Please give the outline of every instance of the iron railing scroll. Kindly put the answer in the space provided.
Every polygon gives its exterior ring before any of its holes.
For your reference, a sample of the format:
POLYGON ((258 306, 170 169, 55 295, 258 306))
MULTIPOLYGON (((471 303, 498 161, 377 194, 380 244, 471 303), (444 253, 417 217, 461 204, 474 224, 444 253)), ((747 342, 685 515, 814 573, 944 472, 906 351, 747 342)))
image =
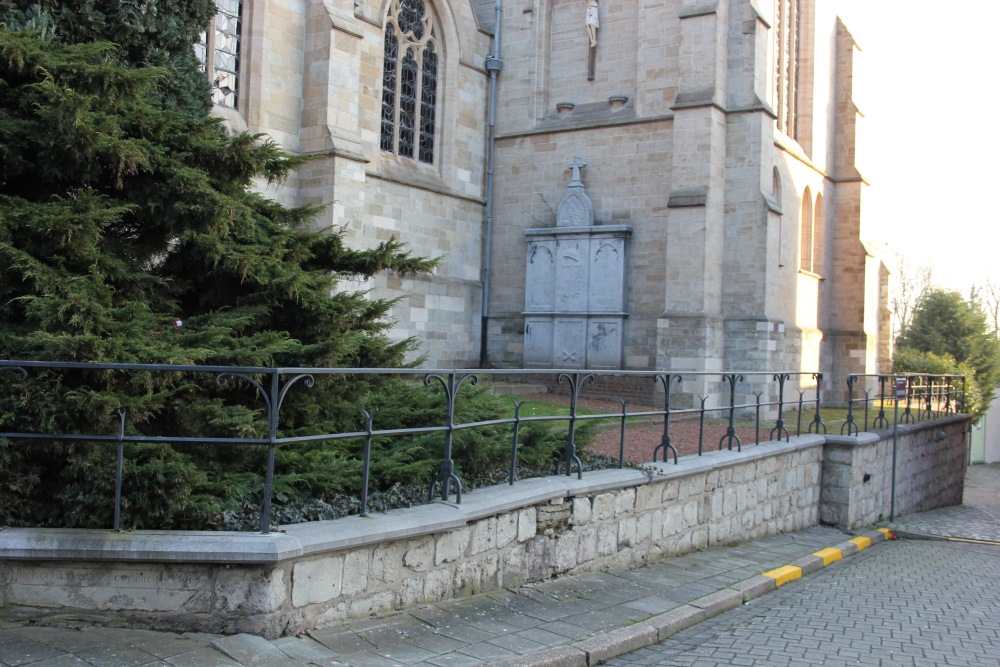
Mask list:
MULTIPOLYGON (((518 481, 520 440, 528 423, 546 423, 565 443, 555 461, 555 474, 583 476, 585 467, 578 441, 578 427, 583 420, 598 420, 597 430, 617 431, 617 442, 602 450, 618 467, 660 460, 677 464, 681 453, 703 455, 705 439, 721 436, 718 447, 739 450, 753 438, 756 443, 810 433, 826 433, 820 389, 823 376, 816 372, 781 372, 759 371, 719 372, 547 370, 440 370, 333 368, 276 368, 55 362, 0 360, 0 401, 33 375, 99 370, 126 373, 185 373, 196 383, 228 388, 224 399, 251 408, 266 418, 266 433, 225 436, 211 430, 212 436, 140 433, 124 404, 117 409, 114 432, 93 433, 33 431, 31 426, 0 421, 0 447, 6 442, 48 441, 57 443, 90 442, 115 448, 113 529, 122 530, 123 477, 130 444, 153 443, 204 447, 238 445, 262 447, 265 453, 257 528, 263 535, 272 530, 276 449, 351 439, 361 442, 358 514, 369 515, 371 500, 373 442, 432 433, 441 438, 441 462, 430 481, 426 498, 461 503, 465 485, 453 455, 456 435, 461 430, 495 427, 510 428, 511 440, 506 475, 509 486, 518 481), (422 386, 444 389, 444 421, 399 428, 378 428, 379 410, 359 405, 364 427, 356 432, 321 433, 298 427, 294 436, 282 433, 281 410, 290 390, 310 390, 320 377, 368 375, 395 376, 412 379, 414 392, 422 386), (459 423, 455 406, 475 392, 460 389, 485 381, 513 386, 542 383, 568 401, 569 413, 524 414, 525 401, 515 399, 510 413, 488 421, 459 423), (640 427, 659 441, 639 460, 627 460, 629 437, 640 427), (603 399, 606 411, 580 408, 581 399, 603 399), (632 403, 610 392, 628 385, 632 403), (786 390, 798 392, 798 399, 786 403, 786 390), (797 419, 786 421, 786 410, 797 409, 797 419), (635 401, 637 394, 650 398, 646 403, 635 401)), ((900 407, 902 422, 919 421, 949 413, 964 406, 964 377, 956 376, 905 375, 906 397, 898 397, 888 389, 900 376, 882 375, 849 376, 847 415, 840 433, 854 435, 882 422, 887 408, 900 407), (869 411, 879 416, 870 422, 869 411)))

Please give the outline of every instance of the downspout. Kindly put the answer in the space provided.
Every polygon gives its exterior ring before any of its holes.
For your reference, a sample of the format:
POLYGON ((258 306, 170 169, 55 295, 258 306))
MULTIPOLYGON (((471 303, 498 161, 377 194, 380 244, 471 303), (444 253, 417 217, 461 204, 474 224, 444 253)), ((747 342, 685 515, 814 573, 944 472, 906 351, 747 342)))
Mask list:
POLYGON ((490 77, 488 121, 487 156, 486 207, 484 238, 481 331, 480 352, 480 368, 488 368, 487 339, 489 312, 489 299, 491 260, 491 241, 492 233, 494 165, 495 157, 495 126, 497 78, 503 64, 500 56, 502 0, 496 0, 495 9, 494 45, 493 55, 487 57, 485 64, 490 77))

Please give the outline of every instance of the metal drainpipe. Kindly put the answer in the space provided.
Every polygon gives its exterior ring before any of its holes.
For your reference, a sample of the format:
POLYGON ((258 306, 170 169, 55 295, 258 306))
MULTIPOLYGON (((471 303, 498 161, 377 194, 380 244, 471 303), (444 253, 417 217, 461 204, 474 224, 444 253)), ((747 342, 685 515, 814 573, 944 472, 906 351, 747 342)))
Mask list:
POLYGON ((491 261, 491 246, 493 203, 493 183, 494 173, 496 92, 497 78, 503 64, 500 57, 502 0, 496 0, 495 9, 494 50, 492 55, 487 57, 485 64, 490 76, 488 140, 486 199, 486 214, 484 235, 483 278, 480 354, 480 368, 488 367, 487 338, 489 311, 489 296, 491 261))

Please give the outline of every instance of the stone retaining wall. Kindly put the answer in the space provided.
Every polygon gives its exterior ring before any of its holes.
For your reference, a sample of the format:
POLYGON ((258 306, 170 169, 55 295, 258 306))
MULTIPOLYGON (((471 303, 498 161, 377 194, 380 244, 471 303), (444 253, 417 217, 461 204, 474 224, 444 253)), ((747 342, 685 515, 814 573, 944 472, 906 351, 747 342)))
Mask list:
POLYGON ((853 437, 828 436, 824 450, 822 502, 820 508, 820 522, 850 529, 870 524, 889 517, 894 508, 896 516, 961 504, 965 469, 968 464, 965 445, 971 422, 965 416, 955 416, 930 423, 900 425, 897 441, 895 500, 893 505, 892 455, 893 445, 892 436, 863 433, 853 437))
MULTIPOLYGON (((866 521, 884 499, 885 442, 868 433, 852 439, 813 435, 681 459, 679 464, 653 463, 645 470, 612 470, 587 473, 583 480, 564 476, 519 481, 516 485, 480 489, 464 495, 462 504, 439 503, 380 515, 288 526, 271 534, 136 531, 120 534, 105 531, 0 529, 0 601, 11 613, 32 615, 83 611, 150 627, 218 632, 249 632, 271 637, 390 610, 602 568, 625 569, 670 555, 802 529, 834 517, 845 527, 866 521), (877 474, 878 494, 872 481, 860 481, 871 469, 877 474)), ((943 426, 940 422, 909 434, 897 476, 898 506, 925 509, 931 504, 960 500, 965 448, 962 429, 967 420, 943 426), (938 477, 948 490, 938 490, 938 477)))

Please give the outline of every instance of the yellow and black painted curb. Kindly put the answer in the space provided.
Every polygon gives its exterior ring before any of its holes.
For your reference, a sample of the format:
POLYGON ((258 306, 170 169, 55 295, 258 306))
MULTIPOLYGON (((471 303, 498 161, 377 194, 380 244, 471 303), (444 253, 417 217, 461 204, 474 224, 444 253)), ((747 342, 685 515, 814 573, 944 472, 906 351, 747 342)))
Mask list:
POLYGON ((875 531, 859 535, 841 544, 818 551, 791 564, 754 576, 688 602, 666 612, 654 615, 636 623, 604 632, 568 645, 556 646, 525 655, 493 662, 494 667, 591 667, 602 664, 612 658, 662 641, 682 630, 772 591, 780 586, 887 539, 897 539, 889 528, 881 528, 875 531))
POLYGON ((858 536, 838 545, 820 550, 793 563, 762 573, 763 576, 774 580, 776 586, 780 586, 822 568, 847 556, 852 555, 869 547, 873 544, 886 540, 897 539, 889 528, 878 528, 877 530, 858 536))

